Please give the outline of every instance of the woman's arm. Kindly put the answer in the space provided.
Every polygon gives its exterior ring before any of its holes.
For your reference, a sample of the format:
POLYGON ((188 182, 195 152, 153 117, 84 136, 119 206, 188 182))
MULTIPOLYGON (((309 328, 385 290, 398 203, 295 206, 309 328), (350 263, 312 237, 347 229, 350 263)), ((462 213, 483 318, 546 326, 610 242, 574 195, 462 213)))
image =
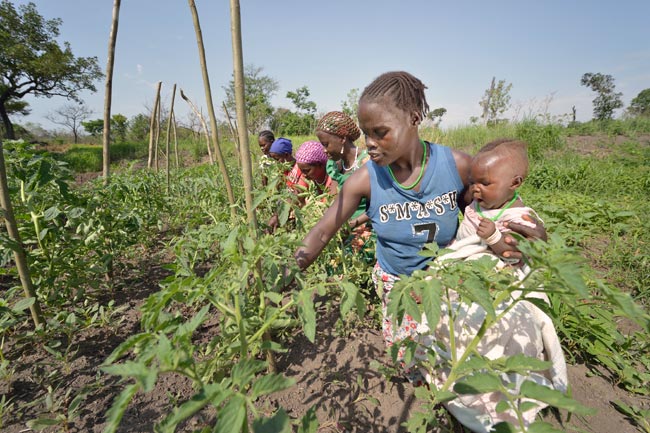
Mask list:
POLYGON ((310 231, 303 240, 303 246, 299 247, 294 255, 298 265, 302 269, 307 268, 319 255, 330 240, 345 222, 350 218, 357 208, 362 198, 369 198, 370 192, 370 182, 367 167, 364 166, 348 178, 336 197, 332 205, 329 207, 320 220, 310 231))
POLYGON ((470 170, 472 157, 466 153, 453 149, 452 150, 452 155, 453 155, 458 173, 463 183, 464 187, 458 198, 458 203, 460 211, 464 213, 466 206, 471 203, 472 199, 469 187, 470 170))

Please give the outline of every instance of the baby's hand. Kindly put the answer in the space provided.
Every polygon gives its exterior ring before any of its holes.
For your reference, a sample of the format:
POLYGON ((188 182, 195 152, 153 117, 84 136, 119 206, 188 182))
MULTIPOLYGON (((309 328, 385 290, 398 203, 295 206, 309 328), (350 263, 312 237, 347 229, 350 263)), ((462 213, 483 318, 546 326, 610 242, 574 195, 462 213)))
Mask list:
POLYGON ((490 237, 494 233, 496 229, 496 225, 492 220, 485 218, 481 218, 479 225, 477 229, 477 233, 482 239, 486 239, 490 237))

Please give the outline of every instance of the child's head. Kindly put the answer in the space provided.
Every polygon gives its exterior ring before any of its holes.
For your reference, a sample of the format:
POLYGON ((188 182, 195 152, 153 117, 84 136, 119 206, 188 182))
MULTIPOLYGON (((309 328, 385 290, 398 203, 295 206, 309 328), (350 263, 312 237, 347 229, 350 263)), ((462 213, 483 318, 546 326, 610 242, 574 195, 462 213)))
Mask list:
POLYGON ((371 159, 377 164, 383 166, 390 164, 406 153, 413 152, 410 146, 419 145, 418 126, 425 117, 429 107, 424 94, 426 87, 420 80, 407 72, 397 71, 382 74, 363 90, 359 101, 358 114, 359 124, 366 137, 366 146, 371 159))
POLYGON ((340 160, 343 153, 345 143, 348 142, 352 143, 360 137, 361 133, 354 120, 344 113, 339 111, 332 111, 324 115, 319 121, 316 128, 316 135, 327 153, 330 159, 335 160, 340 160))
POLYGON ((265 130, 260 132, 258 136, 258 144, 261 150, 265 155, 269 155, 270 148, 273 143, 275 139, 273 132, 269 130, 265 130))
POLYGON ((292 143, 289 139, 281 137, 275 140, 272 144, 269 149, 269 156, 278 161, 282 162, 293 161, 292 152, 292 143))
POLYGON ((497 209, 502 207, 514 197, 516 191, 522 184, 528 172, 527 146, 525 142, 511 139, 501 139, 490 142, 481 148, 472 160, 470 176, 470 189, 473 199, 479 202, 483 209, 497 209))
POLYGON ((320 142, 314 141, 306 141, 301 145, 296 153, 295 159, 298 166, 307 179, 320 183, 324 182, 327 177, 326 166, 327 160, 327 156, 320 142))

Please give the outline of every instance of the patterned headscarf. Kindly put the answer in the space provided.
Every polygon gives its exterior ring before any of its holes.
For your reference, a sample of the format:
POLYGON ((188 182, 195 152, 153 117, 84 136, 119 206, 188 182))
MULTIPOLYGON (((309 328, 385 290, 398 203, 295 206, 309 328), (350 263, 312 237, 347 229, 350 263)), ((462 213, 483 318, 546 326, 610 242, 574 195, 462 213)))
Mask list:
POLYGON ((296 152, 295 158, 298 163, 311 164, 326 164, 328 158, 325 152, 321 143, 317 141, 305 141, 296 152))
POLYGON ((356 140, 361 136, 361 131, 352 119, 345 113, 338 111, 333 111, 324 115, 319 121, 316 130, 322 131, 344 138, 348 138, 352 141, 356 140))
POLYGON ((289 139, 281 137, 275 140, 268 151, 272 153, 283 154, 292 154, 292 143, 289 139))

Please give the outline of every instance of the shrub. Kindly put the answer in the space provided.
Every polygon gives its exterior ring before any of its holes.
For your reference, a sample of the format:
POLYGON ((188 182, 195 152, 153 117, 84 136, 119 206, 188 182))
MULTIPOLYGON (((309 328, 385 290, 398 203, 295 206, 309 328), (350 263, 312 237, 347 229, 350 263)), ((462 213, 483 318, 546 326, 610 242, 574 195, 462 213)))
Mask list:
POLYGON ((529 120, 525 120, 517 124, 515 133, 516 137, 528 143, 528 150, 530 158, 536 158, 541 156, 545 150, 550 149, 555 150, 560 149, 565 146, 565 141, 561 125, 553 123, 543 124, 533 119, 529 120))

